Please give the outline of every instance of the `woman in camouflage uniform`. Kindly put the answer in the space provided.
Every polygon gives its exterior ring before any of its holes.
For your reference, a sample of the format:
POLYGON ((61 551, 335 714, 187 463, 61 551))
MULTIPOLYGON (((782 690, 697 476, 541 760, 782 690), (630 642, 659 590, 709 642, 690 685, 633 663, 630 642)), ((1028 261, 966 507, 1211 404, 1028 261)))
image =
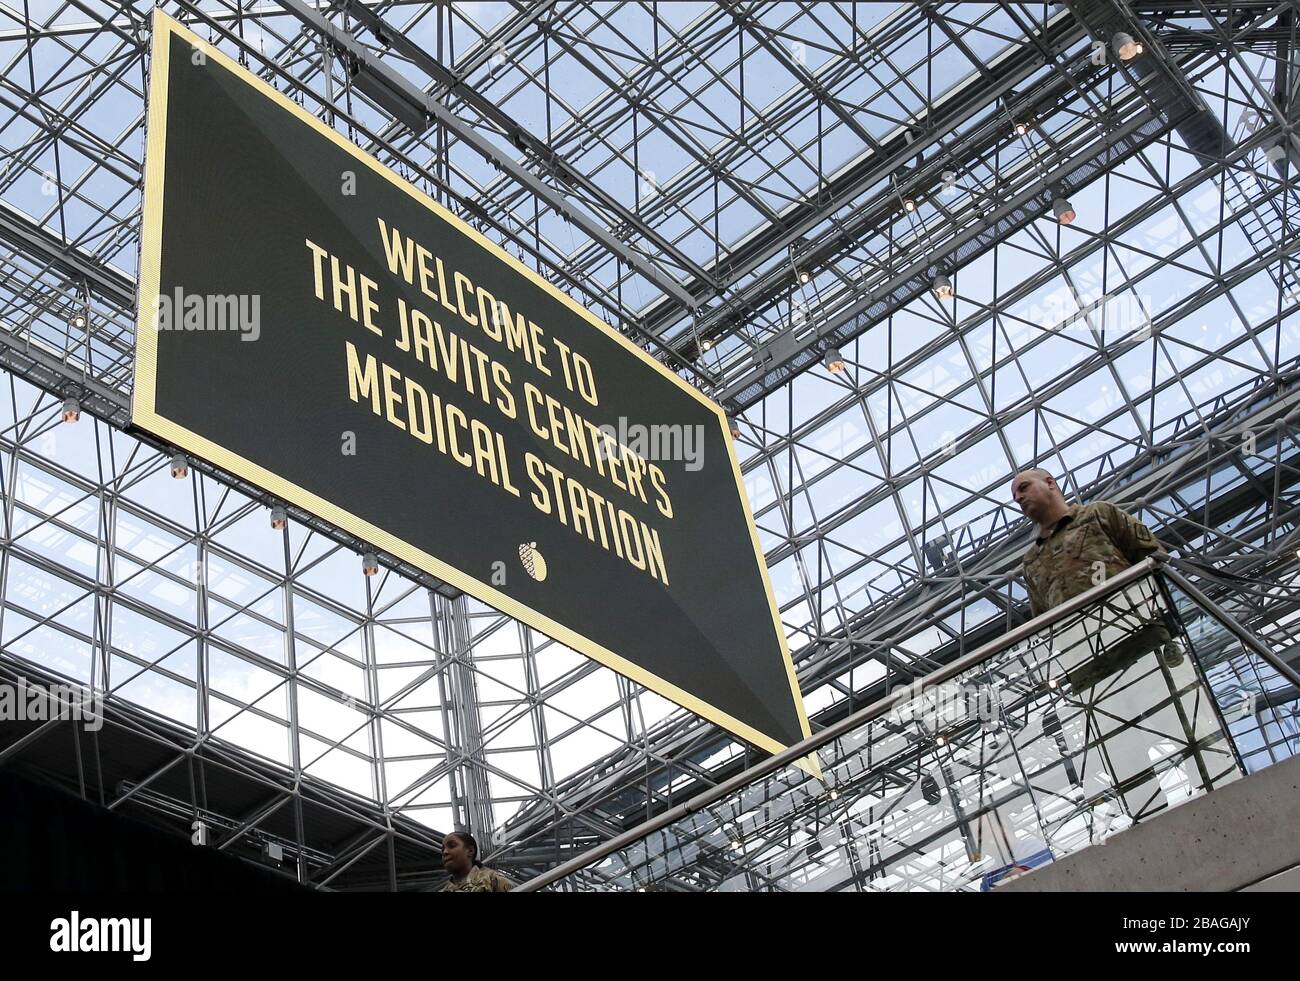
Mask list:
POLYGON ((457 831, 445 835, 442 850, 443 866, 452 878, 442 887, 441 892, 507 892, 513 888, 512 883, 497 871, 485 867, 477 860, 478 844, 469 832, 457 831))

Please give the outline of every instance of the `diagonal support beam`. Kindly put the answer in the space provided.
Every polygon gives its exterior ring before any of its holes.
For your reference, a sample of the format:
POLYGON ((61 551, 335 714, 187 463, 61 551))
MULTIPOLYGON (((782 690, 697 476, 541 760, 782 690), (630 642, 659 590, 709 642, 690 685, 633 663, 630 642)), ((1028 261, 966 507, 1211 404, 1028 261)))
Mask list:
MULTIPOLYGON (((603 223, 578 207, 568 198, 548 185, 484 135, 462 120, 440 101, 420 90, 379 61, 349 33, 336 26, 302 0, 279 0, 280 4, 309 28, 320 34, 338 51, 358 60, 363 68, 383 79, 385 84, 396 91, 454 134, 609 251, 621 258, 688 310, 694 311, 699 303, 678 281, 638 251, 621 242, 603 223)), ((401 33, 386 28, 384 35, 397 44, 401 33)), ((377 15, 374 20, 382 25, 377 15)))

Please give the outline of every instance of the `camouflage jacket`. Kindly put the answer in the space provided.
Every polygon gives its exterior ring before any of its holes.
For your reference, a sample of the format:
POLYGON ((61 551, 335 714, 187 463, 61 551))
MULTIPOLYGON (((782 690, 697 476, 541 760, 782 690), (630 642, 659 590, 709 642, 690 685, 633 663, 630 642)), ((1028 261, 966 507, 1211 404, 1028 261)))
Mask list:
POLYGON ((442 887, 441 892, 509 892, 513 887, 512 883, 497 871, 480 866, 474 866, 464 878, 458 881, 449 881, 442 887))
POLYGON ((1164 553, 1164 547, 1141 522, 1104 500, 1085 505, 1073 505, 1050 532, 1036 540, 1023 559, 1023 573, 1028 587, 1032 612, 1036 616, 1091 588, 1154 553, 1164 553))

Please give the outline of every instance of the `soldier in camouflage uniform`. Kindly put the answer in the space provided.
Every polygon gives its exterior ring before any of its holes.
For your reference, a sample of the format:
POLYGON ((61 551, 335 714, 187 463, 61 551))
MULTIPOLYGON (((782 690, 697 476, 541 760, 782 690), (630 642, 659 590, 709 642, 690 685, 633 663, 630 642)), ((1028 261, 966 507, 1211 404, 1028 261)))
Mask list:
MULTIPOLYGON (((1194 670, 1142 587, 1135 585, 1108 597, 1102 612, 1083 623, 1065 627, 1055 638, 1054 677, 1063 674, 1067 685, 1054 696, 1069 723, 1057 743, 1079 768, 1104 765, 1112 792, 1131 817, 1143 817, 1166 804, 1160 774, 1173 787, 1169 767, 1153 768, 1178 745, 1195 745, 1200 733, 1189 730, 1179 704, 1196 692, 1194 670)), ((1056 482, 1045 470, 1033 469, 1017 474, 1012 483, 1013 500, 1037 526, 1035 540, 1022 561, 1033 615, 1041 615, 1152 555, 1166 555, 1164 547, 1141 522, 1106 501, 1069 505, 1056 482)), ((1096 787, 1076 775, 1078 791, 1092 793, 1096 787)))
POLYGON ((512 883, 497 871, 482 866, 477 860, 478 846, 472 835, 467 832, 459 831, 447 834, 444 838, 442 853, 443 866, 452 878, 442 887, 441 892, 509 892, 513 887, 512 883))
POLYGON ((1024 514, 1038 524, 1036 540, 1023 560, 1024 576, 1028 587, 1032 612, 1036 616, 1093 587, 1152 554, 1166 554, 1162 545, 1142 523, 1108 502, 1100 501, 1085 505, 1068 505, 1054 478, 1039 468, 1018 474, 1012 484, 1013 498, 1024 514))

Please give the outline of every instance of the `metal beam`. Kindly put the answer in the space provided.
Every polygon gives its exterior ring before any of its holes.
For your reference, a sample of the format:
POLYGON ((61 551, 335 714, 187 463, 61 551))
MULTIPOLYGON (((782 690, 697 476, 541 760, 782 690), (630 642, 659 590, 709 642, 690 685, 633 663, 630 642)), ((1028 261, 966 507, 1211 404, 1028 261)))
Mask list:
MULTIPOLYGON (((460 118, 440 101, 415 88, 377 59, 349 33, 336 26, 302 0, 277 0, 281 5, 310 28, 323 36, 338 50, 361 60, 363 65, 379 73, 397 87, 405 91, 408 99, 487 159, 495 164, 559 214, 576 225, 610 252, 626 261, 651 282, 674 298, 688 310, 694 310, 699 304, 675 279, 641 253, 622 242, 600 221, 576 206, 569 197, 553 189, 540 178, 516 161, 514 157, 460 118)), ((386 35, 395 39, 401 35, 394 31, 386 35)))

